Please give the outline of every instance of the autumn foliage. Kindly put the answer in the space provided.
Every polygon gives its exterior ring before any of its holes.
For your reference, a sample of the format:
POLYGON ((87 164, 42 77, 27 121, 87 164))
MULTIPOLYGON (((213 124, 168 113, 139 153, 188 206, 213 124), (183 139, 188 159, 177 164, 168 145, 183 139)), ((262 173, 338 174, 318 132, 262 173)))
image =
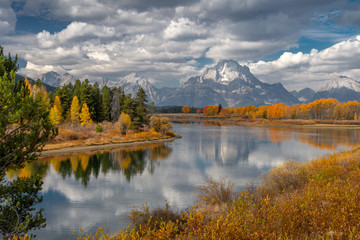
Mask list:
POLYGON ((190 106, 187 105, 182 107, 182 112, 186 114, 190 112, 190 106))
POLYGON ((219 108, 215 105, 210 105, 203 108, 203 114, 209 116, 213 115, 234 116, 239 116, 244 118, 257 119, 294 119, 317 120, 359 120, 360 112, 360 103, 357 101, 351 101, 344 103, 340 103, 337 99, 320 99, 307 104, 297 104, 293 106, 288 106, 283 103, 279 103, 274 105, 268 106, 265 105, 257 107, 250 105, 243 107, 232 108, 228 107, 221 108, 221 110, 218 114, 219 108))

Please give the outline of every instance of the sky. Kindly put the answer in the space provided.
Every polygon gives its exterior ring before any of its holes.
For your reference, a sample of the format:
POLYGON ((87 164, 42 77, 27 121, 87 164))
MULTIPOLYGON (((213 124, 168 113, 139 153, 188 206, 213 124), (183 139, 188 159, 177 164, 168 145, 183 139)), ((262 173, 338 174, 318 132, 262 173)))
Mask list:
POLYGON ((136 72, 146 77, 158 87, 175 87, 181 85, 190 77, 198 75, 208 67, 214 65, 221 59, 236 59, 240 64, 249 66, 252 73, 262 81, 268 83, 280 82, 289 90, 299 90, 305 87, 310 87, 316 90, 322 87, 334 76, 343 75, 360 81, 360 0, 355 0, 116 0, 0 0, 0 43, 6 52, 18 53, 20 66, 19 73, 36 79, 42 74, 52 70, 62 74, 67 72, 80 79, 100 80, 105 79, 117 80, 132 72, 136 72))

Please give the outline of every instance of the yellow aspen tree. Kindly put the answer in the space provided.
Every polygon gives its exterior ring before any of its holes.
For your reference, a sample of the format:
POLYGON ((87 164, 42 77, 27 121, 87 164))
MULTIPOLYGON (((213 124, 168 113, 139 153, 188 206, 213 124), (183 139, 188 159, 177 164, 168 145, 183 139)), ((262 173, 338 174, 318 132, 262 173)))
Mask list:
POLYGON ((54 102, 54 106, 50 110, 49 118, 51 123, 54 125, 56 125, 60 123, 62 118, 61 109, 62 109, 60 99, 58 96, 56 96, 54 102))
POLYGON ((54 107, 50 109, 49 118, 50 122, 54 125, 56 125, 60 123, 61 121, 61 113, 55 105, 54 107))
POLYGON ((92 121, 90 117, 89 109, 86 103, 84 103, 81 110, 80 117, 81 126, 86 125, 87 125, 87 126, 92 124, 92 121))
POLYGON ((127 129, 130 127, 131 123, 131 119, 130 115, 123 112, 122 112, 119 118, 118 122, 121 134, 124 135, 126 135, 127 129))
POLYGON ((70 118, 73 123, 77 123, 79 120, 79 114, 80 108, 79 101, 76 95, 75 97, 74 95, 70 109, 70 113, 71 117, 70 118))
POLYGON ((55 96, 54 103, 54 107, 58 107, 57 108, 60 112, 61 114, 62 112, 62 110, 61 101, 59 97, 60 96, 55 96))

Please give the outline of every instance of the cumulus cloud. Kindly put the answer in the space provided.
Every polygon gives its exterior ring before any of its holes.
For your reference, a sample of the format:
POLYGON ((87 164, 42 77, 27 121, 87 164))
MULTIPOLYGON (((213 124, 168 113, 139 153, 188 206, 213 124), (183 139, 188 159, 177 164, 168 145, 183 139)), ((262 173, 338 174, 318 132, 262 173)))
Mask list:
POLYGON ((116 33, 114 27, 98 26, 81 22, 72 22, 68 27, 59 33, 51 34, 45 30, 37 34, 37 38, 40 47, 45 48, 49 48, 68 43, 69 41, 73 42, 74 41, 82 41, 91 39, 96 38, 96 39, 100 38, 104 39, 112 37, 116 37, 116 33))
POLYGON ((289 86, 290 89, 300 89, 306 87, 310 87, 316 90, 323 86, 330 79, 332 75, 345 75, 360 81, 360 71, 359 67, 360 57, 360 35, 341 42, 321 51, 314 49, 309 53, 304 53, 300 52, 296 53, 286 52, 282 54, 279 58, 273 61, 259 61, 255 63, 250 63, 249 66, 252 72, 263 80, 270 83, 279 82, 280 78, 285 86, 289 86))
POLYGON ((172 20, 169 25, 164 31, 164 35, 165 39, 174 40, 186 41, 199 38, 205 38, 207 34, 207 29, 202 25, 198 25, 195 23, 186 18, 180 18, 176 20, 172 20))
MULTIPOLYGON (((255 62, 267 55, 297 47, 299 38, 305 36, 311 39, 330 40, 334 42, 344 41, 350 35, 339 32, 333 33, 327 29, 313 27, 314 23, 332 20, 344 24, 355 22, 357 9, 350 3, 339 0, 323 0, 319 1, 303 0, 275 0, 270 2, 265 0, 221 0, 175 1, 153 0, 148 1, 132 0, 119 1, 87 0, 74 1, 66 0, 35 0, 29 1, 18 0, 20 3, 16 14, 38 17, 51 21, 63 21, 69 24, 63 30, 54 33, 50 28, 26 37, 29 41, 10 38, 6 36, 0 37, 7 49, 19 53, 20 57, 33 64, 28 70, 35 74, 38 65, 37 73, 41 75, 46 68, 40 68, 43 65, 56 67, 60 66, 81 79, 118 78, 132 72, 144 73, 160 85, 175 85, 191 76, 199 74, 202 65, 189 60, 203 57, 210 58, 214 63, 220 59, 233 59, 242 62, 253 62, 252 67, 263 79, 269 82, 285 80, 289 85, 300 81, 291 80, 291 74, 274 73, 271 69, 306 69, 307 64, 312 66, 314 71, 326 71, 325 65, 318 66, 316 70, 314 65, 310 64, 311 53, 285 54, 275 62, 255 62), (265 72, 261 76, 260 68, 265 72), (271 71, 269 77, 264 75, 271 71), (331 9, 341 9, 336 12, 331 9), (349 6, 354 8, 349 11, 349 6)), ((356 70, 347 67, 348 71, 353 75, 356 70)), ((293 76, 301 77, 301 71, 295 72, 293 76)), ((309 72, 305 80, 309 80, 312 76, 309 72)), ((335 51, 338 55, 343 53, 335 51)))

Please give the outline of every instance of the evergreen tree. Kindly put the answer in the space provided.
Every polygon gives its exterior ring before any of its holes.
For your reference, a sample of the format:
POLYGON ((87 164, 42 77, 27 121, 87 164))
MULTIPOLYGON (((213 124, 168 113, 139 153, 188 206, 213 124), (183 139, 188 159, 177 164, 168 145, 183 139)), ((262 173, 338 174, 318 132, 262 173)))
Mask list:
POLYGON ((65 85, 62 87, 57 87, 55 95, 58 96, 59 96, 61 102, 62 110, 62 114, 63 118, 66 118, 66 114, 70 111, 71 103, 72 103, 74 87, 73 86, 70 82, 69 84, 65 85))
POLYGON ((140 88, 137 92, 135 100, 135 115, 133 119, 133 125, 136 130, 137 130, 144 126, 144 125, 149 123, 148 112, 146 105, 147 101, 147 97, 145 92, 143 88, 140 88))
POLYGON ((75 95, 76 96, 79 98, 81 96, 80 91, 82 90, 80 90, 82 85, 81 81, 78 79, 77 79, 74 85, 72 93, 72 97, 71 97, 72 99, 75 95))
POLYGON ((100 122, 104 120, 103 106, 102 101, 102 97, 100 91, 98 82, 95 82, 92 87, 92 95, 93 105, 94 111, 92 119, 97 122, 100 122))
POLYGON ((124 98, 122 107, 122 111, 125 113, 129 114, 132 120, 136 117, 136 105, 135 98, 134 100, 131 96, 131 94, 127 94, 129 95, 125 95, 124 98))
POLYGON ((111 121, 111 96, 110 89, 105 85, 102 89, 102 102, 103 116, 103 120, 107 121, 111 121))
POLYGON ((95 106, 95 101, 94 96, 95 94, 93 88, 89 82, 88 79, 86 79, 81 83, 79 101, 81 106, 84 104, 82 103, 86 103, 89 109, 90 115, 92 119, 95 119, 96 115, 95 106))
POLYGON ((13 58, 12 58, 10 53, 9 53, 7 58, 5 57, 2 46, 0 46, 0 57, 1 55, 0 62, 1 60, 0 67, 0 77, 4 76, 5 73, 10 74, 11 71, 17 72, 19 66, 17 63, 18 57, 16 53, 14 60, 13 58))
POLYGON ((49 111, 39 98, 32 96, 23 82, 19 84, 15 84, 15 72, 18 67, 16 57, 13 61, 10 55, 6 59, 3 55, 3 49, 0 45, 0 154, 0 238, 9 239, 16 235, 21 236, 33 229, 44 227, 45 218, 42 215, 43 209, 37 210, 34 206, 42 201, 42 198, 37 195, 41 189, 42 183, 41 176, 34 176, 27 178, 18 178, 12 182, 5 177, 5 170, 16 169, 23 167, 25 163, 35 160, 45 143, 56 134, 56 130, 52 126, 48 118, 49 111))

